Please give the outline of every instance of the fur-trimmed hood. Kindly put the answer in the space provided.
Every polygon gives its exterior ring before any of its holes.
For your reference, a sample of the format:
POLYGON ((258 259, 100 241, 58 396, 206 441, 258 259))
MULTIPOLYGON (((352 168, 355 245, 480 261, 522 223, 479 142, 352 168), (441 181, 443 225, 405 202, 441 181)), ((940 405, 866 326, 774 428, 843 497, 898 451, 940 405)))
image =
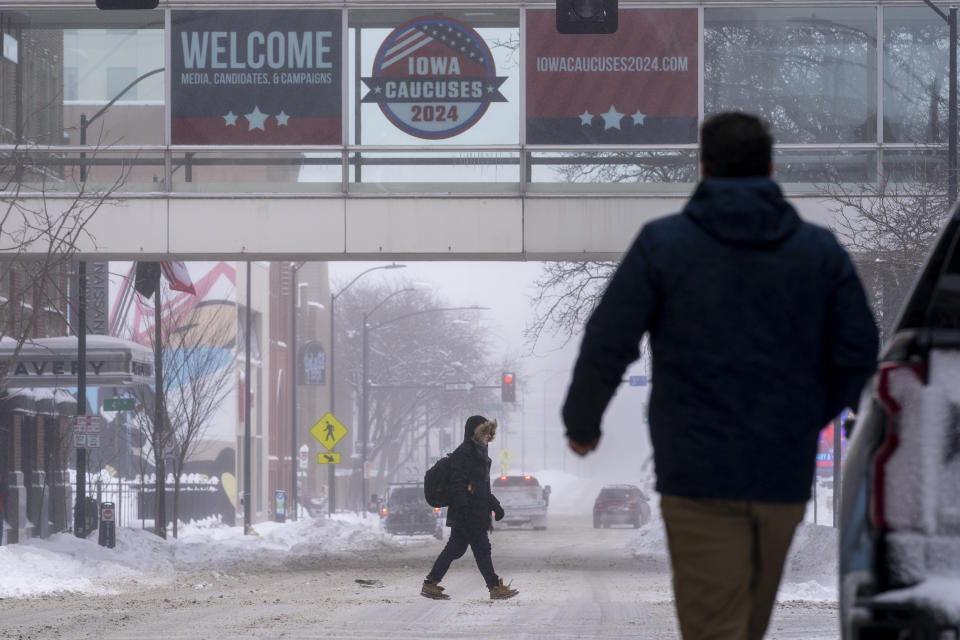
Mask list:
POLYGON ((481 424, 475 429, 472 437, 473 441, 479 444, 485 444, 482 439, 485 435, 489 433, 491 442, 494 439, 498 425, 497 420, 491 420, 493 421, 488 421, 481 424))
POLYGON ((465 426, 464 441, 470 440, 482 445, 482 437, 488 433, 491 435, 491 441, 495 436, 498 424, 496 420, 487 420, 484 416, 475 415, 467 419, 465 426))

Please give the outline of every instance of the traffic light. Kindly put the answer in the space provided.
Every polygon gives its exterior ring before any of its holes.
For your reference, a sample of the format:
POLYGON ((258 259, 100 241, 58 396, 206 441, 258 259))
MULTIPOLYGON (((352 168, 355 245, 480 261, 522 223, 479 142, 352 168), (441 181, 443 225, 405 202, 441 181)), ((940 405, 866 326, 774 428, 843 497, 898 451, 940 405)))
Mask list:
POLYGON ((144 10, 157 9, 160 0, 96 0, 96 5, 98 9, 105 10, 144 10))
POLYGON ((556 0, 556 21, 557 31, 562 34, 611 34, 617 32, 618 22, 618 0, 556 0))
POLYGON ((515 402, 516 398, 515 381, 515 377, 513 373, 509 372, 503 372, 501 379, 501 402, 515 402))

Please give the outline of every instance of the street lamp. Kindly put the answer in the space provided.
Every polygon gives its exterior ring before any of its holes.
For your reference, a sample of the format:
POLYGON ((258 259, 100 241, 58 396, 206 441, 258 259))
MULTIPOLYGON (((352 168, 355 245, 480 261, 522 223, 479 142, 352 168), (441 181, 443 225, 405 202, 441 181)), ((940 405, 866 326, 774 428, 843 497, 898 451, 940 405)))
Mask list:
MULTIPOLYGON (((130 83, 104 106, 91 117, 88 119, 83 112, 80 117, 80 145, 85 146, 87 128, 119 99, 139 82, 146 78, 155 74, 163 72, 166 68, 162 67, 143 74, 130 83)), ((85 182, 86 178, 86 152, 81 152, 80 175, 81 182, 85 182)))
MULTIPOLYGON (((86 374, 85 370, 86 352, 86 262, 81 259, 78 263, 78 306, 76 334, 78 339, 77 356, 78 364, 78 388, 77 415, 84 415, 86 411, 86 374)), ((76 493, 74 531, 79 538, 85 535, 86 509, 85 485, 87 469, 86 464, 86 450, 78 447, 77 454, 76 493)), ((88 120, 85 114, 81 114, 80 131, 80 144, 85 147, 87 127, 91 124, 131 88, 146 77, 164 71, 162 67, 143 74, 134 80, 88 120)), ((163 520, 162 513, 165 512, 163 491, 158 491, 157 523, 163 520)), ((162 391, 159 385, 161 368, 156 367, 156 375, 158 379, 155 404, 158 417, 162 391)), ((80 152, 80 173, 81 183, 86 181, 86 152, 80 152)), ((156 334, 160 335, 159 324, 160 311, 157 311, 155 321, 157 325, 156 334)), ((156 296, 157 309, 159 309, 160 295, 158 286, 156 296)), ((158 338, 154 352, 159 352, 160 346, 158 338)), ((157 473, 158 479, 162 470, 158 468, 157 473)), ((166 537, 164 527, 161 537, 166 537)), ((154 427, 160 423, 158 418, 154 427)), ((162 456, 158 459, 162 462, 162 456)))
POLYGON ((369 389, 367 372, 368 366, 368 318, 392 298, 403 293, 415 291, 415 288, 409 287, 391 292, 370 310, 363 313, 362 320, 362 371, 361 430, 361 510, 364 518, 366 517, 367 491, 368 409, 368 397, 369 389))
MULTIPOLYGON (((335 416, 335 380, 334 361, 335 339, 335 306, 336 300, 364 275, 377 270, 405 268, 403 264, 392 263, 387 265, 381 265, 369 268, 361 272, 337 292, 331 293, 330 300, 329 316, 330 320, 329 331, 329 399, 330 413, 335 416)), ((328 512, 331 516, 335 511, 336 496, 335 471, 335 465, 329 465, 328 474, 328 512)))
POLYGON ((291 294, 290 376, 291 384, 291 486, 289 503, 292 507, 291 520, 296 521, 298 517, 298 464, 297 431, 296 427, 297 419, 297 369, 298 365, 297 344, 297 317, 300 306, 300 285, 309 283, 297 283, 298 271, 306 262, 300 263, 291 263, 291 277, 292 281, 291 294))
POLYGON ((367 491, 367 481, 366 468, 368 461, 368 436, 369 426, 368 413, 370 381, 368 375, 368 361, 369 357, 368 338, 369 332, 411 317, 432 313, 473 310, 488 310, 488 308, 477 306, 432 308, 406 313, 373 325, 367 323, 368 317, 392 297, 410 289, 403 289, 394 292, 379 303, 371 310, 363 314, 362 341, 362 369, 361 428, 361 503, 364 515, 366 514, 367 491))

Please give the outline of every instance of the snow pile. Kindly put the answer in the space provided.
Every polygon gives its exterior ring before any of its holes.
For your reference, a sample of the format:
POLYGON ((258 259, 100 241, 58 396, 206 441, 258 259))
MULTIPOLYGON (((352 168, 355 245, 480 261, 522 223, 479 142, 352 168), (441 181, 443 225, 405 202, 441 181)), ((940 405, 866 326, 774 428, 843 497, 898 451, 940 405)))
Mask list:
MULTIPOLYGON (((788 556, 778 595, 780 601, 795 600, 837 602, 837 532, 831 527, 801 523, 795 534, 788 556)), ((667 555, 667 546, 665 528, 659 509, 655 507, 652 521, 640 529, 629 547, 634 556, 667 555)))
POLYGON ((817 525, 804 522, 798 526, 791 545, 778 595, 780 601, 795 600, 837 602, 838 532, 833 526, 817 525))
POLYGON ((213 569, 217 570, 273 568, 300 563, 324 556, 398 547, 380 528, 379 518, 344 514, 331 520, 306 518, 284 524, 269 522, 259 523, 254 528, 258 535, 244 535, 242 526, 228 527, 210 521, 183 526, 178 539, 161 539, 145 529, 118 528, 115 549, 99 546, 97 531, 84 540, 65 533, 57 534, 47 539, 32 539, 19 544, 0 547, 0 597, 20 597, 60 591, 95 593, 113 593, 118 582, 133 581, 152 584, 161 582, 179 570, 213 569))

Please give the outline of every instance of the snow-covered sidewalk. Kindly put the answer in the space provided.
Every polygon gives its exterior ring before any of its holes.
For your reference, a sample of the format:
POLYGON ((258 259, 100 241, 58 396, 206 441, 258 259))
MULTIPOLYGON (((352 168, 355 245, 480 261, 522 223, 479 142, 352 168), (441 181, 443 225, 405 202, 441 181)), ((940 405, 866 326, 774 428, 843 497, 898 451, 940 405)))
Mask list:
POLYGON ((227 526, 203 522, 181 526, 179 538, 162 539, 145 529, 119 528, 114 549, 99 546, 97 531, 84 540, 67 533, 0 547, 0 598, 21 597, 60 591, 106 593, 114 591, 117 582, 132 581, 150 584, 164 581, 177 571, 211 570, 251 570, 277 567, 306 558, 376 549, 401 548, 404 542, 383 533, 377 515, 361 518, 351 514, 338 515, 333 519, 306 518, 286 523, 263 522, 253 527, 258 535, 244 535, 242 526, 227 526))

